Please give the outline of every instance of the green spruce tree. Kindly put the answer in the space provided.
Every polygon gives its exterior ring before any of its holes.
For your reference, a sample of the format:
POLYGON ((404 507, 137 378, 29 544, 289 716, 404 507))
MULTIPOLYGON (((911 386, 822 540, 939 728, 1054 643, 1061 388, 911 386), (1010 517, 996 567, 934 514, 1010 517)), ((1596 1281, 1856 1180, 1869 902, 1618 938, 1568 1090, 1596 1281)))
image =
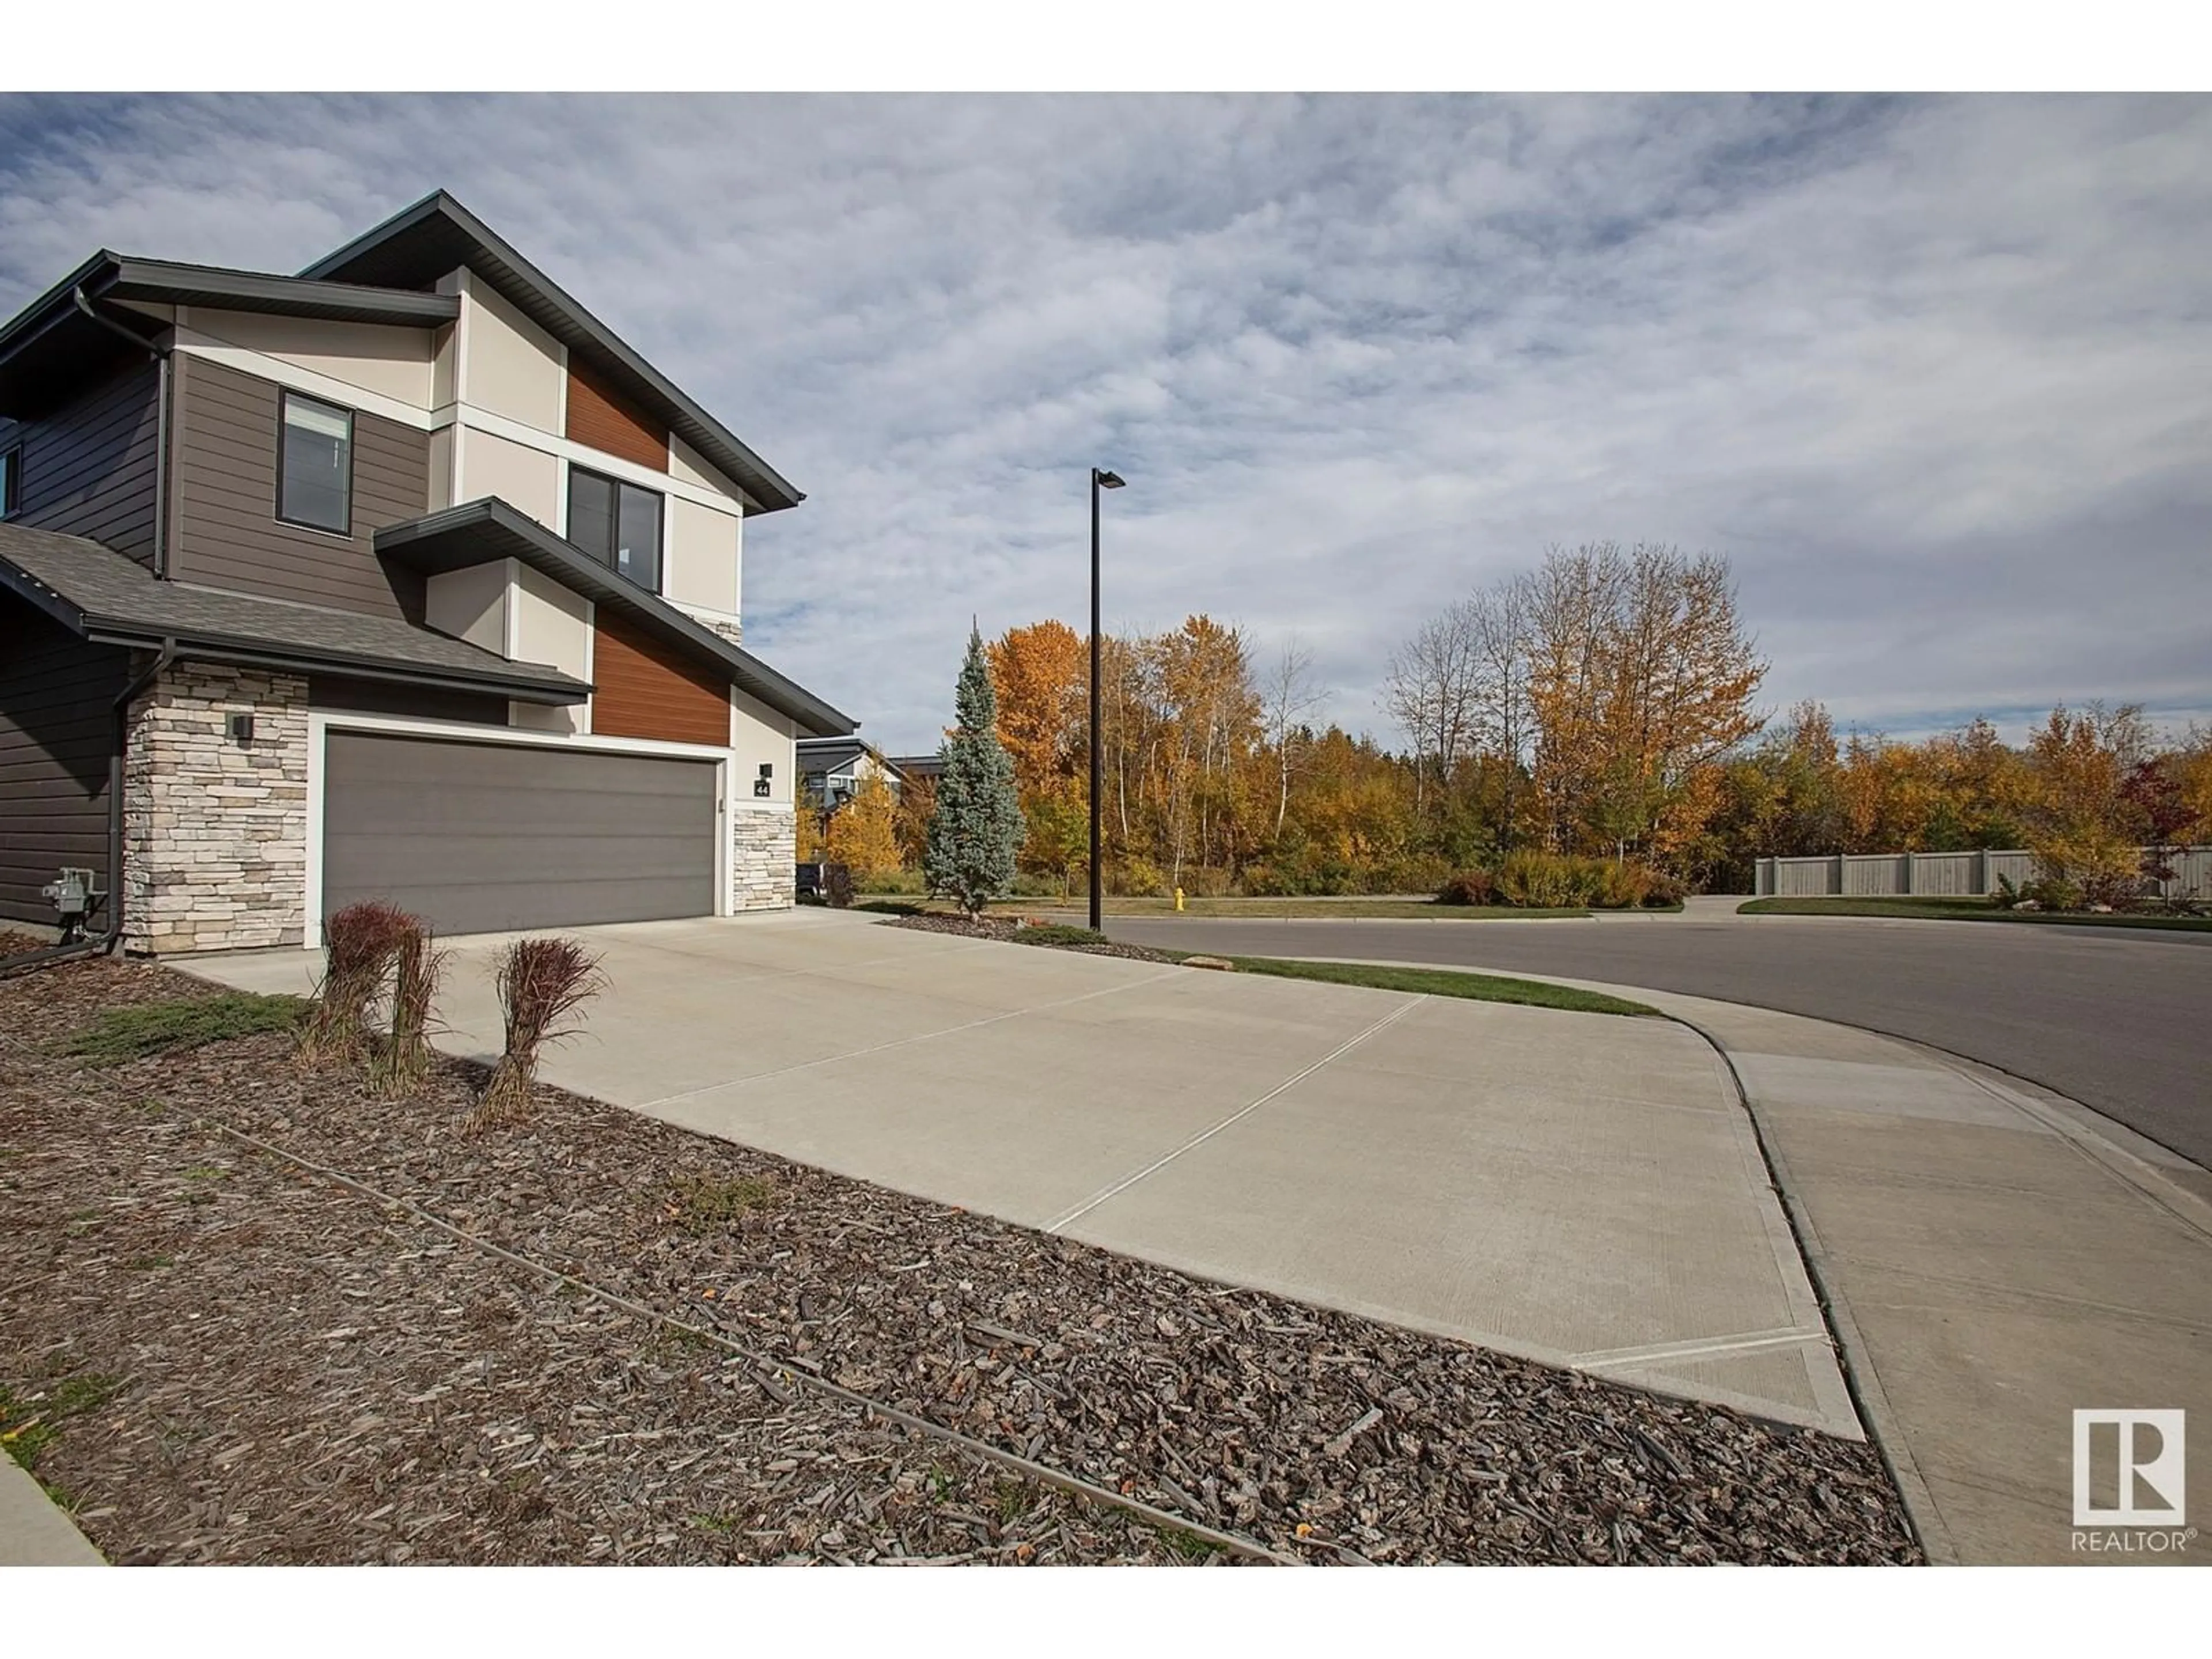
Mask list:
POLYGON ((940 746, 943 771, 936 787, 935 811, 928 829, 923 867, 932 891, 955 899, 970 916, 979 915, 991 899, 1010 890, 1026 828, 1017 792, 1012 761, 998 738, 996 698, 980 632, 973 627, 956 695, 956 728, 940 746))

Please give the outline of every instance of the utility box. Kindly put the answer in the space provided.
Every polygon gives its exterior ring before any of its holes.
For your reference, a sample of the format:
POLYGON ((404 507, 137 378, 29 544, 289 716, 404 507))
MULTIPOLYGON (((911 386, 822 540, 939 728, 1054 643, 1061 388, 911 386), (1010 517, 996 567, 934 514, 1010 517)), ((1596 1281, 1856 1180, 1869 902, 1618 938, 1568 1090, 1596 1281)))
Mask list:
POLYGON ((56 880, 43 886, 40 892, 56 907, 63 943, 71 942, 80 934, 88 921, 97 910, 106 895, 96 889, 97 873, 89 868, 62 867, 56 880))

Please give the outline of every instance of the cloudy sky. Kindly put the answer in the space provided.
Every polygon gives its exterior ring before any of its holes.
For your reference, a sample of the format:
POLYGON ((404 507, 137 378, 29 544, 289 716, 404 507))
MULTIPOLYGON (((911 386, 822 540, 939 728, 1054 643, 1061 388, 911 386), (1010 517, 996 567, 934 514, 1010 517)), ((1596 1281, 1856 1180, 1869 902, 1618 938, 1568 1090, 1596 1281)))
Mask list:
POLYGON ((987 633, 1087 605, 1087 468, 1115 466, 1131 486, 1109 500, 1107 625, 1157 629, 1199 610, 1244 625, 1267 652, 1293 633, 1314 651, 1338 720, 1385 734, 1376 690, 1389 649, 1430 609, 1564 541, 1650 539, 1728 554, 1771 672, 1765 702, 1822 697, 1844 722, 1911 734, 1986 712, 2011 728, 2054 701, 2140 701, 2170 721, 2212 716, 2212 100, 2199 98, 741 97, 91 100, 14 95, 0 109, 0 316, 96 249, 289 271, 441 185, 483 216, 810 495, 805 505, 748 526, 746 642, 852 714, 893 751, 934 745, 970 614, 987 633))

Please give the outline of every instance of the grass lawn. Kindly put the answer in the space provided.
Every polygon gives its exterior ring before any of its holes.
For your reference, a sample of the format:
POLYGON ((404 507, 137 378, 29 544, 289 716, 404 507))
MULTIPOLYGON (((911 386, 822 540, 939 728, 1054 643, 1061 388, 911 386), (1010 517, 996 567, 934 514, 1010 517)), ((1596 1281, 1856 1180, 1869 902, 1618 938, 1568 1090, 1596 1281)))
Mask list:
POLYGON ((1985 897, 1771 897, 1750 900, 1738 907, 1738 915, 1863 916, 2212 932, 2212 918, 2124 915, 2092 915, 2002 909, 1985 897))
POLYGON ((1235 957, 1227 958, 1239 972, 1471 1000, 1511 1003, 1575 1012, 1634 1016, 1656 1016, 1656 1009, 1602 994, 1535 981, 1455 970, 1404 968, 1358 963, 1235 957))
MULTIPOLYGON (((1298 919, 1478 921, 1484 920, 1586 919, 1593 913, 1585 908, 1534 908, 1453 906, 1419 898, 1358 897, 1334 898, 1187 898, 1185 915, 1218 919, 1298 919)), ((1087 911, 1087 900, 1080 895, 1071 900, 1052 897, 1013 898, 993 902, 988 911, 999 915, 1053 915, 1087 911)), ((1171 899, 1148 897, 1108 897, 1103 908, 1108 916, 1171 916, 1176 914, 1171 899)), ((859 908, 878 908, 896 902, 915 908, 900 913, 948 913, 953 907, 945 902, 912 896, 856 895, 859 908)))

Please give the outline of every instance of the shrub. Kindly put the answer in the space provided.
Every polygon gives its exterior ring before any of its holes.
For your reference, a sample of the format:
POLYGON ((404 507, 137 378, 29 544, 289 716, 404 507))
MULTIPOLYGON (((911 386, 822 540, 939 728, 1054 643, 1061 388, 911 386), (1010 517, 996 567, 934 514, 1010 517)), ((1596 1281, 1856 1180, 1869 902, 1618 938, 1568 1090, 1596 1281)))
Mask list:
POLYGON ((845 864, 832 862, 823 866, 823 884, 824 895, 831 907, 841 908, 851 908, 854 898, 854 886, 850 867, 845 864))
POLYGON ((1413 894, 1435 891, 1458 872, 1451 860, 1437 855, 1408 855, 1376 864, 1365 890, 1374 894, 1413 894))
POLYGON ((447 954, 435 948, 429 929, 418 923, 401 936, 394 950, 389 1034, 370 1060, 370 1080, 379 1092, 391 1098, 404 1098, 417 1091, 428 1073, 434 999, 447 954))
POLYGON ((927 892, 927 884, 919 870, 897 869, 866 874, 855 882, 855 890, 867 894, 919 896, 927 892))
POLYGON ((89 1025, 70 1038, 64 1052, 98 1064, 113 1064, 264 1032, 296 1030, 310 1006, 297 997, 228 992, 209 997, 133 1005, 101 1010, 89 1025))
POLYGON ((309 1060, 361 1060, 371 1053, 370 1012, 383 990, 402 940, 422 932, 420 921, 386 902, 365 901, 344 907, 325 920, 323 932, 326 954, 325 973, 314 996, 313 1010, 301 1029, 301 1052, 309 1060))
POLYGON ((1227 869, 1212 866, 1185 866, 1182 872, 1180 884, 1188 896, 1212 898, 1225 896, 1233 890, 1232 872, 1227 869))
POLYGON ((1640 902, 1644 908, 1668 908, 1681 904, 1686 895, 1686 885, 1680 878, 1667 872, 1646 867, 1647 886, 1640 902))
POLYGON ((1595 861, 1531 850, 1510 853, 1501 862, 1496 876, 1498 892, 1504 902, 1522 908, 1568 908, 1589 903, 1594 882, 1590 869, 1595 861))
POLYGON ((504 1015, 505 1046, 468 1123, 474 1132, 520 1124, 529 1117, 538 1063, 543 1046, 573 1034, 581 1027, 572 1022, 580 1006, 600 992, 605 982, 599 962, 576 940, 566 938, 532 938, 518 940, 501 953, 495 981, 504 1015))
POLYGON ((2101 830, 2051 837, 2034 846, 2037 875, 2033 896, 2045 908, 2075 909, 2101 904, 2118 909, 2130 904, 2144 889, 2141 850, 2126 838, 2101 830))
POLYGON ((1498 882, 1494 873, 1485 870, 1468 870, 1454 874, 1437 890, 1437 902, 1443 904, 1462 906, 1492 906, 1499 902, 1498 882))
POLYGON ((1056 924, 1047 924, 1020 927, 1013 936, 1018 942, 1037 945, 1062 947, 1074 945, 1101 945, 1108 942, 1105 936, 1084 927, 1056 924))
POLYGON ((1157 866, 1140 858, 1127 858, 1109 869, 1113 891, 1124 896, 1155 896, 1163 895, 1166 889, 1165 878, 1157 866))

